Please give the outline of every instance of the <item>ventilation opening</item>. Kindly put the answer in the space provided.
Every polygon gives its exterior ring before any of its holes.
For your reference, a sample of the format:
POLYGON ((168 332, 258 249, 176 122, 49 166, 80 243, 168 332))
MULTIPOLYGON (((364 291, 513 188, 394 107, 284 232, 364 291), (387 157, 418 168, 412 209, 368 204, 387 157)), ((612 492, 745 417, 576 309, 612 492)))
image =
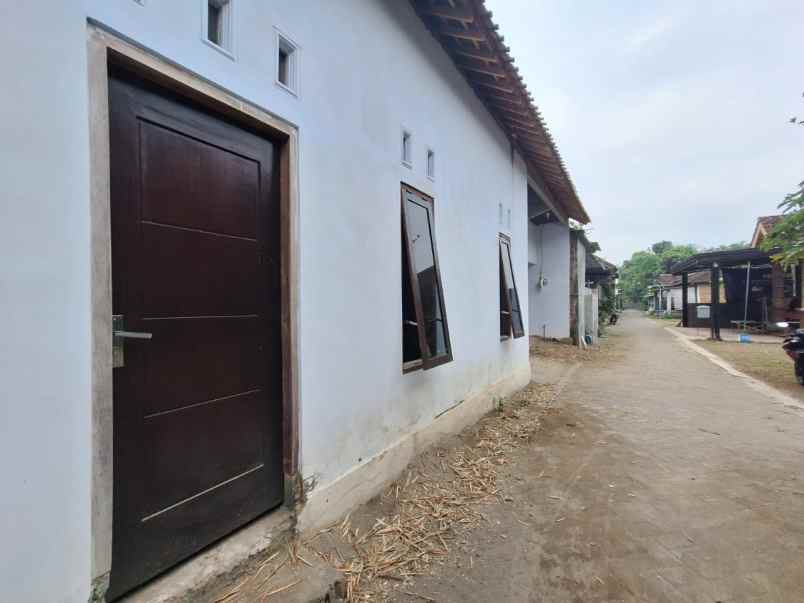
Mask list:
POLYGON ((231 21, 231 0, 206 0, 206 28, 205 30, 206 40, 218 47, 230 52, 232 48, 231 21))
POLYGON ((278 33, 277 38, 276 82, 293 93, 297 93, 298 89, 298 48, 295 44, 285 37, 278 33))
POLYGON ((412 137, 411 133, 407 131, 403 131, 402 135, 401 152, 402 156, 401 157, 402 163, 410 167, 412 164, 412 137))
POLYGON ((434 150, 428 149, 427 153, 426 170, 427 177, 433 180, 435 179, 435 155, 434 150))

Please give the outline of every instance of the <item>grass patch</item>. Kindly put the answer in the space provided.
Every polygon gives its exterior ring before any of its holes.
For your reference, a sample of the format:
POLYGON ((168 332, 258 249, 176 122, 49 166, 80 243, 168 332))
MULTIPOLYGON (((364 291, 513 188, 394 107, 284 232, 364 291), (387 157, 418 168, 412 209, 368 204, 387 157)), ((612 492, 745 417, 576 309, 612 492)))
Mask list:
POLYGON ((793 363, 781 348, 781 345, 752 343, 744 344, 732 342, 697 341, 699 345, 716 354, 742 372, 747 374, 804 401, 804 387, 798 384, 795 377, 793 363))

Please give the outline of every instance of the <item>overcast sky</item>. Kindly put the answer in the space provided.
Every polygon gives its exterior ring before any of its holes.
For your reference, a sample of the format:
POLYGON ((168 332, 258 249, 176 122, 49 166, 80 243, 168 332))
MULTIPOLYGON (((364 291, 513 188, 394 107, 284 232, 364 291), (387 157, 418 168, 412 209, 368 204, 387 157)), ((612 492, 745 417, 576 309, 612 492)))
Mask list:
POLYGON ((601 243, 603 256, 618 263, 659 240, 710 246, 750 239, 757 216, 777 213, 776 204, 804 178, 804 127, 787 124, 793 114, 804 120, 804 2, 714 2, 677 0, 673 2, 601 2, 554 0, 485 0, 557 142, 579 194, 592 219, 591 238, 601 243))

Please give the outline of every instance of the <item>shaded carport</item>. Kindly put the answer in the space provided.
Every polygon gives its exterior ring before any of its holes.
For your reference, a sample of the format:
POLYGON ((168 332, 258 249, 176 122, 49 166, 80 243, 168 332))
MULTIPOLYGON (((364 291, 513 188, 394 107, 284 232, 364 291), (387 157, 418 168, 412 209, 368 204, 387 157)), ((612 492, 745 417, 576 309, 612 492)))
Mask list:
MULTIPOLYGON (((710 292, 709 315, 710 337, 719 341, 721 324, 724 320, 729 320, 731 316, 722 316, 720 293, 721 276, 726 270, 731 275, 738 269, 745 269, 744 290, 732 301, 728 300, 730 312, 741 311, 742 315, 737 320, 747 321, 749 316, 753 275, 770 271, 770 258, 768 254, 753 248, 700 253, 674 265, 671 271, 673 275, 682 275, 682 325, 688 328, 690 321, 688 297, 689 273, 710 270, 710 292)), ((696 309, 700 306, 705 304, 696 304, 696 309)))

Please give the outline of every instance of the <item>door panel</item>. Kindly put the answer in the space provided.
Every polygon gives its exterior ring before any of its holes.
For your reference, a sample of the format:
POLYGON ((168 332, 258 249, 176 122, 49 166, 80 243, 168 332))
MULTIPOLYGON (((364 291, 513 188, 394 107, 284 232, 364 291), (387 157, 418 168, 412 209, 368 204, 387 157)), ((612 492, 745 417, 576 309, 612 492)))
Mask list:
POLYGON ((113 301, 114 313, 125 315, 125 330, 152 332, 152 340, 126 340, 124 365, 114 373, 114 530, 110 598, 117 597, 283 502, 283 478, 281 452, 282 396, 279 213, 273 144, 178 97, 119 71, 110 74, 110 113, 113 301))
POLYGON ((151 268, 142 273, 142 313, 144 317, 203 316, 258 314, 260 309, 259 290, 262 284, 259 277, 259 248, 257 242, 203 232, 142 222, 141 229, 143 241, 141 252, 143 263, 151 268))
POLYGON ((159 223, 203 230, 216 233, 256 238, 259 172, 260 164, 252 160, 146 121, 140 122, 143 198, 143 219, 159 223), (207 202, 200 206, 194 200, 203 193, 207 202), (164 198, 169 198, 171 203, 160 203, 164 198))

